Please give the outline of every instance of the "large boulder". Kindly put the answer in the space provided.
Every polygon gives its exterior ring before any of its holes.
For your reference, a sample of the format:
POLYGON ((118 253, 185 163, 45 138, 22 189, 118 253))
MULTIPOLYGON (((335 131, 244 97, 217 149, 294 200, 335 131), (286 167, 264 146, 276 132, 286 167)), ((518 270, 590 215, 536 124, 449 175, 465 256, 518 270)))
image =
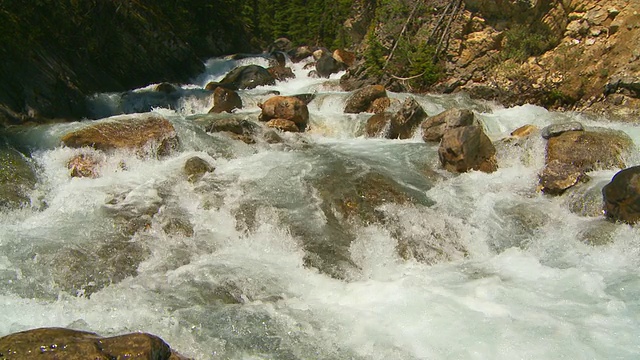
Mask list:
POLYGON ((547 164, 540 175, 540 183, 541 189, 544 193, 552 195, 558 195, 582 181, 588 180, 588 178, 580 168, 571 164, 563 163, 557 160, 553 160, 547 164))
POLYGON ((61 328, 41 328, 11 334, 0 338, 0 357, 8 359, 19 359, 23 360, 48 359, 84 360, 89 359, 101 360, 114 359, 143 359, 166 360, 187 360, 183 356, 175 352, 160 338, 154 335, 145 333, 134 333, 111 337, 101 337, 95 333, 61 328))
POLYGON ((438 152, 442 166, 448 171, 456 173, 466 172, 470 170, 478 170, 489 173, 497 170, 497 164, 495 156, 496 150, 491 141, 484 132, 481 126, 471 125, 447 130, 442 138, 438 152))
POLYGON ((284 119, 289 120, 295 123, 302 132, 305 128, 309 119, 309 113, 307 105, 301 100, 295 97, 285 96, 276 96, 269 99, 259 106, 262 110, 258 120, 267 122, 272 119, 284 119))
POLYGON ((352 93, 350 97, 347 99, 344 111, 346 113, 374 112, 372 106, 375 100, 381 98, 387 98, 387 94, 385 88, 381 85, 369 85, 352 93))
POLYGON ((388 137, 393 139, 397 138, 402 139, 406 139, 410 138, 415 130, 424 120, 427 116, 427 114, 419 104, 413 97, 409 97, 405 101, 399 111, 392 117, 388 137))
POLYGON ((316 62, 316 68, 317 74, 321 77, 328 78, 332 74, 337 73, 345 69, 345 65, 339 62, 331 56, 327 54, 323 54, 316 62))
POLYGON ((30 202, 28 194, 34 188, 37 181, 36 175, 32 165, 28 159, 19 152, 13 149, 0 146, 0 208, 13 208, 26 205, 30 202))
POLYGON ((620 168, 621 169, 625 167, 624 156, 633 148, 633 142, 625 132, 602 129, 595 131, 569 131, 550 138, 547 143, 546 154, 547 163, 556 160, 566 164, 571 164, 585 171, 589 171, 603 169, 620 168))
POLYGON ((471 110, 454 108, 445 111, 437 115, 430 117, 421 124, 422 132, 423 133, 422 137, 425 142, 437 142, 441 140, 446 130, 458 127, 473 125, 474 123, 474 115, 471 110))
POLYGON ((225 87, 217 87, 214 91, 213 97, 214 99, 214 106, 210 109, 209 113, 219 113, 226 112, 230 113, 236 109, 241 109, 243 106, 242 101, 240 97, 236 91, 224 88, 225 87))
POLYGON ((389 125, 393 116, 393 115, 387 112, 382 113, 378 113, 371 116, 368 120, 365 126, 365 132, 367 137, 376 137, 387 138, 388 135, 389 125))
POLYGON ((258 65, 249 65, 243 66, 234 69, 225 76, 219 83, 230 86, 234 89, 252 89, 258 86, 271 85, 275 85, 275 79, 267 69, 258 65))
POLYGON ((332 56, 334 59, 340 63, 344 64, 344 67, 351 67, 355 62, 356 56, 355 58, 355 53, 342 49, 337 49, 333 52, 332 56))
POLYGON ((605 215, 612 220, 620 221, 631 224, 637 223, 640 219, 640 166, 635 166, 623 170, 619 172, 612 178, 611 182, 604 187, 602 191, 603 194, 605 215))
POLYGON ((100 150, 127 149, 149 150, 160 155, 165 155, 178 146, 179 142, 176 132, 172 124, 165 118, 156 114, 135 114, 116 116, 88 123, 88 125, 80 129, 66 134, 61 139, 64 145, 75 148, 90 147, 100 150))

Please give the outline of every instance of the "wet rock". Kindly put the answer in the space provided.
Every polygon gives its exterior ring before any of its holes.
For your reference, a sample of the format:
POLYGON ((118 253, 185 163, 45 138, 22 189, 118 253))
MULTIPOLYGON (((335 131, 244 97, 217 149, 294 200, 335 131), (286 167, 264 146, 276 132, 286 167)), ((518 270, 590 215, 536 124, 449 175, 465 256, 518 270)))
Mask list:
POLYGON ((208 83, 207 83, 204 89, 210 91, 214 91, 218 88, 221 87, 232 90, 236 90, 234 86, 231 84, 223 84, 219 82, 210 82, 208 83))
POLYGON ((278 135, 276 131, 270 130, 263 132, 263 137, 266 142, 270 144, 276 144, 281 143, 283 142, 282 138, 278 135))
POLYGON ((510 133, 510 136, 516 138, 522 138, 527 137, 539 130, 536 126, 532 125, 525 125, 516 129, 510 133))
POLYGON ((611 182, 603 188, 604 209, 606 217, 615 221, 620 221, 631 224, 637 223, 640 219, 640 166, 635 166, 623 170, 619 172, 612 178, 611 182))
POLYGON ((552 137, 558 136, 566 132, 571 131, 584 131, 584 128, 582 124, 578 122, 571 122, 567 123, 559 124, 554 124, 544 127, 541 132, 541 136, 545 139, 549 139, 552 137))
POLYGON ((345 65, 345 67, 350 67, 354 64, 355 60, 355 54, 352 52, 342 49, 337 49, 333 52, 332 56, 335 60, 345 65))
POLYGON ((3 358, 28 360, 35 359, 55 359, 76 360, 97 359, 95 360, 126 359, 187 360, 183 356, 175 352, 160 338, 154 335, 145 333, 135 333, 111 337, 101 337, 95 333, 61 328, 41 328, 11 334, 0 338, 0 353, 3 358))
POLYGON ((282 52, 287 52, 293 49, 293 45, 292 41, 287 38, 283 37, 280 37, 273 41, 274 42, 268 46, 267 51, 270 53, 277 51, 282 52))
POLYGON ((202 178, 207 172, 212 172, 216 169, 205 160, 197 156, 195 156, 188 159, 184 164, 183 171, 187 178, 189 182, 194 182, 202 178))
POLYGON ((441 140, 445 131, 453 128, 471 125, 474 125, 474 115, 472 111, 465 109, 459 109, 456 108, 447 110, 437 115, 430 117, 421 124, 423 136, 422 137, 425 142, 437 142, 441 140))
POLYGON ((298 99, 305 103, 307 106, 314 98, 315 100, 316 94, 314 93, 307 93, 303 94, 299 94, 293 95, 290 96, 298 99))
POLYGON ((252 135, 259 129, 259 125, 251 121, 243 119, 235 118, 223 118, 221 119, 215 119, 208 125, 204 128, 208 132, 229 132, 238 135, 252 135))
POLYGON ((409 97, 405 101, 399 111, 392 116, 388 137, 393 139, 397 138, 402 139, 407 139, 411 137, 414 131, 424 120, 428 116, 424 110, 413 97, 409 97))
POLYGON ((368 137, 378 137, 387 138, 390 123, 393 116, 392 114, 386 112, 382 113, 378 113, 371 116, 368 120, 365 127, 365 132, 368 137))
POLYGON ((70 159, 67 166, 70 171, 70 177, 84 177, 95 178, 99 177, 98 167, 100 164, 99 160, 93 156, 89 154, 79 154, 70 159))
POLYGON ((236 109, 241 109, 243 106, 242 101, 240 97, 236 91, 228 89, 221 87, 217 87, 214 91, 213 97, 214 99, 214 105, 209 111, 209 113, 220 113, 225 112, 230 113, 236 109))
POLYGON ((159 84, 154 87, 154 91, 158 92, 162 92, 168 94, 174 93, 174 92, 178 91, 178 87, 170 83, 168 83, 164 82, 159 84))
POLYGON ((384 112, 390 107, 391 103, 391 102, 390 98, 386 97, 382 97, 374 100, 369 108, 367 112, 371 112, 375 114, 383 113, 384 112))
POLYGON ((598 182, 590 181, 587 183, 582 183, 567 190, 562 197, 562 201, 571 212, 584 217, 599 217, 603 215, 603 208, 604 204, 603 199, 602 190, 609 181, 600 181, 598 182))
POLYGON ((275 85, 275 79, 266 68, 256 65, 249 65, 236 68, 227 74, 219 83, 232 86, 234 90, 241 89, 252 89, 258 86, 271 85, 275 85))
POLYGON ((339 62, 330 55, 324 54, 317 60, 316 64, 316 68, 317 74, 321 77, 328 78, 332 74, 337 73, 345 69, 345 65, 339 62))
POLYGON ((557 160, 553 160, 546 165, 540 177, 540 181, 541 189, 545 194, 556 195, 562 194, 566 190, 582 181, 586 181, 588 178, 580 168, 571 164, 563 163, 557 160))
POLYGON ((272 119, 284 119, 289 120, 295 123, 302 132, 305 128, 309 119, 309 113, 307 105, 301 100, 295 97, 283 96, 274 96, 258 106, 263 110, 259 117, 259 121, 268 121, 272 119))
POLYGON ((194 233, 193 225, 191 223, 188 219, 178 218, 170 218, 164 222, 162 228, 165 233, 171 235, 181 235, 187 237, 193 237, 194 233))
POLYGON ((387 94, 385 88, 381 85, 370 85, 356 91, 347 99, 344 113, 351 113, 355 114, 365 112, 373 112, 372 105, 375 100, 381 98, 387 98, 387 94))
POLYGON ((300 130, 296 124, 296 123, 290 120, 275 118, 277 119, 272 119, 268 121, 265 125, 268 127, 287 132, 299 132, 300 130))
POLYGON ((37 181, 36 174, 29 160, 19 152, 11 148, 0 146, 0 208, 13 208, 28 205, 30 201, 28 194, 35 186, 37 181))
POLYGON ((493 172, 497 169, 497 165, 495 156, 496 151, 494 146, 481 127, 476 125, 472 125, 448 130, 444 133, 438 152, 441 164, 448 171, 456 173, 465 172, 471 170, 478 170, 489 173, 493 172))
POLYGON ((156 114, 136 114, 132 115, 122 115, 91 122, 81 129, 68 133, 62 137, 63 144, 70 147, 79 148, 87 146, 99 150, 128 149, 149 150, 160 155, 165 155, 178 147, 179 141, 173 125, 165 118, 156 114))
POLYGON ((579 168, 583 171, 589 171, 603 169, 619 168, 621 169, 625 167, 624 157, 633 147, 633 141, 624 132, 603 129, 596 131, 569 131, 553 137, 548 140, 547 144, 546 155, 547 163, 557 160, 562 163, 567 164, 571 164, 579 168))
POLYGON ((292 79, 296 77, 291 68, 290 67, 280 66, 274 66, 267 69, 272 76, 278 81, 285 81, 289 79, 292 79))

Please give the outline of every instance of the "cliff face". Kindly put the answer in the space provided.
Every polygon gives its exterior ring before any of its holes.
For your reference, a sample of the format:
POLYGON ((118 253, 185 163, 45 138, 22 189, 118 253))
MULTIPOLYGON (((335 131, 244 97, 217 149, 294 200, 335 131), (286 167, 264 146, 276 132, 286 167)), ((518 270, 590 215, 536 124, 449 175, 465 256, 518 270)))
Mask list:
POLYGON ((185 82, 203 70, 202 57, 249 50, 248 41, 241 24, 236 22, 227 14, 234 6, 223 1, 214 10, 196 2, 178 5, 163 1, 106 1, 100 0, 74 1, 70 0, 21 2, 11 0, 0 2, 0 50, 3 60, 0 64, 0 126, 50 118, 78 119, 86 116, 85 96, 95 92, 120 91, 162 81, 185 82), (189 13, 199 15, 190 18, 189 13))
MULTIPOLYGON (((410 21, 406 11, 397 15, 395 21, 401 24, 406 17, 409 27, 406 36, 416 43, 424 42, 436 45, 434 36, 444 32, 444 52, 439 55, 441 68, 440 79, 425 90, 446 93, 464 91, 477 98, 495 100, 506 105, 532 103, 551 108, 575 109, 612 114, 631 119, 640 114, 640 1, 601 0, 439 0, 425 2, 428 6, 410 21)), ((388 58, 391 43, 384 43, 399 34, 399 29, 382 26, 373 19, 368 28, 387 49, 388 58)), ((368 44, 364 42, 359 50, 365 55, 368 44)), ((385 19, 378 14, 377 20, 385 19)))

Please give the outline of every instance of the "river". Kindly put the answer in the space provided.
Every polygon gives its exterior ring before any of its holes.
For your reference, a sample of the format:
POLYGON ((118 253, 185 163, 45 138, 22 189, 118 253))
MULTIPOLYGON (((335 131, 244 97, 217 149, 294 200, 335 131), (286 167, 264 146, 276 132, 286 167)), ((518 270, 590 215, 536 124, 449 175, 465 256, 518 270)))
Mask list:
MULTIPOLYGON (((80 124, 41 125, 14 136, 14 145, 30 152, 38 168, 38 184, 31 197, 32 206, 0 213, 0 336, 32 328, 50 326, 90 330, 106 336, 138 331, 157 334, 183 355, 202 359, 640 359, 640 228, 607 222, 599 213, 600 191, 617 170, 591 172, 589 184, 563 197, 549 197, 537 191, 538 174, 544 165, 544 139, 534 139, 521 146, 498 146, 498 172, 451 175, 438 167, 437 144, 424 144, 419 135, 407 140, 367 139, 363 135, 368 114, 343 114, 347 94, 338 88, 339 73, 328 79, 308 78, 300 63, 293 65, 297 79, 240 92, 245 107, 230 116, 257 119, 259 105, 274 89, 285 95, 313 93, 308 133, 282 135, 282 144, 261 142, 251 145, 202 130, 212 101, 200 90, 208 81, 221 79, 227 71, 240 64, 267 64, 263 58, 237 60, 211 59, 206 72, 180 90, 181 95, 172 109, 154 106, 156 99, 145 88, 131 92, 126 99, 118 94, 99 94, 93 108, 101 116, 150 109, 170 119, 182 141, 180 151, 160 159, 119 151, 108 155, 94 152, 102 161, 99 178, 71 178, 65 162, 83 150, 60 147, 60 137, 80 124), (361 205, 360 215, 349 217, 342 207, 377 186, 406 200, 361 205), (192 183, 181 174, 185 161, 197 155, 215 167, 215 171, 192 183), (133 234, 124 231, 115 212, 147 214, 151 222, 133 234)), ((603 126, 625 131, 640 146, 640 126, 576 113, 551 112, 533 105, 505 108, 459 95, 414 95, 430 116, 452 107, 471 108, 496 143, 522 124, 545 125, 576 120, 587 126, 603 126)), ((409 94, 389 93, 397 107, 409 94)), ((640 156, 632 155, 627 165, 640 165, 640 156)))

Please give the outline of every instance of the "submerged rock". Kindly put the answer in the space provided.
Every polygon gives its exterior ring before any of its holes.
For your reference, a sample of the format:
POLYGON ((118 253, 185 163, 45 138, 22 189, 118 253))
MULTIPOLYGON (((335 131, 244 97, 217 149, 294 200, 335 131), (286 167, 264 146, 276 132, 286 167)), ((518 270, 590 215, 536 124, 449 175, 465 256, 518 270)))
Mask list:
POLYGON ((547 144, 546 155, 547 163, 556 160, 565 164, 571 164, 585 171, 589 171, 602 169, 621 168, 625 168, 624 155, 633 148, 633 142, 625 132, 602 129, 597 131, 569 131, 553 137, 548 140, 547 144))
POLYGON ((302 132, 306 127, 309 117, 309 113, 307 105, 301 100, 295 97, 285 96, 276 96, 269 99, 259 106, 262 110, 258 120, 263 121, 268 121, 272 119, 285 119, 294 122, 302 132))
POLYGON ((444 134, 438 152, 441 164, 448 171, 456 173, 465 172, 471 170, 478 170, 489 173, 494 172, 497 168, 496 155, 496 150, 491 141, 480 126, 472 125, 447 130, 444 134))
POLYGON ((275 85, 275 79, 266 68, 256 65, 249 65, 236 68, 227 74, 220 82, 223 85, 231 86, 234 90, 239 89, 252 89, 258 86, 271 85, 275 85))
POLYGON ((34 188, 37 181, 36 174, 32 165, 26 157, 19 152, 11 148, 0 146, 0 208, 14 208, 26 205, 30 203, 28 193, 34 188))
POLYGON ((243 119, 233 117, 231 118, 227 118, 215 119, 209 124, 204 127, 207 132, 229 132, 238 135, 252 135, 256 132, 259 127, 259 125, 251 121, 243 119))
POLYGON ((236 91, 224 88, 225 87, 217 87, 214 91, 213 97, 214 99, 214 105, 209 111, 209 113, 220 113, 225 112, 230 113, 236 109, 241 109, 243 106, 242 101, 240 97, 236 91))
POLYGON ((381 85, 371 85, 363 88, 352 93, 350 97, 347 99, 344 111, 346 113, 352 113, 354 114, 364 112, 374 112, 372 108, 373 103, 376 99, 383 98, 387 98, 387 94, 385 88, 381 85))
POLYGON ((95 333, 61 328, 41 328, 11 334, 0 338, 0 356, 7 359, 20 359, 24 360, 39 359, 54 359, 77 360, 96 359, 100 360, 115 359, 143 359, 166 360, 186 360, 188 359, 175 352, 160 338, 154 335, 146 333, 134 333, 111 337, 101 337, 95 333))
POLYGON ((459 127, 473 125, 475 119, 474 114, 472 111, 465 109, 459 109, 456 108, 447 110, 437 115, 430 117, 423 122, 422 122, 421 126, 423 134, 422 137, 425 142, 437 142, 441 140, 446 130, 459 127))
POLYGON ((130 149, 142 150, 151 144, 151 151, 163 156, 178 147, 179 141, 173 125, 165 118, 156 114, 136 114, 134 115, 122 115, 91 122, 87 126, 64 135, 61 139, 64 145, 75 148, 80 148, 86 146, 99 150, 130 149))
POLYGON ((300 131, 296 123, 290 120, 275 118, 277 119, 272 119, 267 122, 266 125, 268 127, 287 132, 298 132, 300 131))
POLYGON ((197 156, 195 156, 188 159, 185 163, 183 169, 184 174, 187 176, 188 181, 193 182, 197 181, 208 172, 212 172, 216 169, 205 160, 197 156))
POLYGON ((602 191, 603 194, 605 215, 612 220, 633 224, 637 223, 640 219, 640 166, 635 166, 623 170, 619 172, 612 178, 611 182, 604 187, 602 191))
POLYGON ((98 159, 93 156, 89 154, 80 154, 74 157, 67 162, 67 166, 70 171, 70 177, 82 177, 95 178, 99 177, 98 169, 97 169, 100 164, 98 159))

